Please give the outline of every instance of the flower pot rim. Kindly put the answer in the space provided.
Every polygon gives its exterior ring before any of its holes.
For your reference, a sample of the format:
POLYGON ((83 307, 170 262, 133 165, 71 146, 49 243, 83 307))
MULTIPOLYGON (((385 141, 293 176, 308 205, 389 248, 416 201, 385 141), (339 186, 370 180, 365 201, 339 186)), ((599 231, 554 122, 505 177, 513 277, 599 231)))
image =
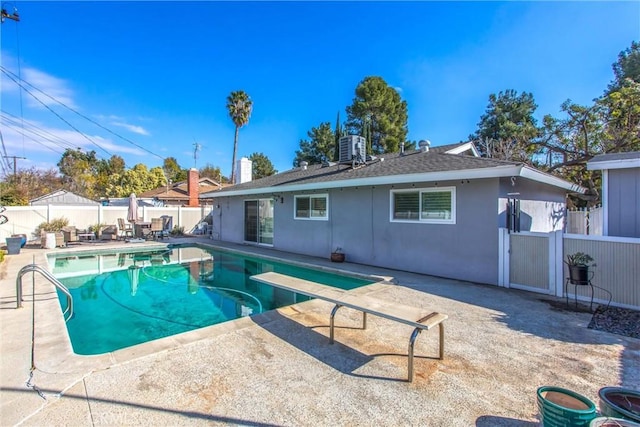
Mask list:
POLYGON ((571 390, 559 387, 553 386, 540 386, 537 391, 538 397, 542 399, 553 408, 565 411, 569 410, 571 412, 577 414, 582 414, 587 415, 593 413, 595 414, 596 408, 595 404, 591 400, 586 397, 579 394, 571 390), (588 409, 578 409, 568 408, 557 404, 549 400, 541 395, 545 392, 553 392, 562 393, 574 398, 580 401, 588 406, 588 409))

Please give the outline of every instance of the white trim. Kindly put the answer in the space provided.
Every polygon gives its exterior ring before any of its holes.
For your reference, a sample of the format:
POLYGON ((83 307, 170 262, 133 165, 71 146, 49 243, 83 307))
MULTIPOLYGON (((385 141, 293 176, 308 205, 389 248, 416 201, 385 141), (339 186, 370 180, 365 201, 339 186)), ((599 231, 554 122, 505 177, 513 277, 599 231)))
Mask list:
POLYGON ((613 160, 593 161, 587 162, 587 170, 596 170, 617 169, 640 168, 640 157, 633 159, 621 159, 613 160))
POLYGON ((510 238, 506 228, 498 228, 498 232, 499 236, 498 241, 498 286, 502 287, 509 288, 510 273, 509 269, 510 249, 510 238))
POLYGON ((592 235, 576 234, 570 234, 566 233, 568 234, 564 234, 564 238, 579 240, 603 241, 610 242, 625 243, 640 244, 640 238, 627 237, 607 236, 592 235))
POLYGON ((608 230, 609 218, 609 201, 608 203, 609 195, 609 175, 608 170, 602 170, 602 194, 603 222, 603 229, 602 231, 604 236, 608 236, 609 232, 608 230))
POLYGON ((516 283, 510 283, 510 288, 527 291, 529 292, 542 294, 549 295, 553 295, 552 291, 548 288, 541 288, 524 285, 516 283))
POLYGON ((520 175, 522 177, 550 185, 562 188, 573 192, 584 193, 586 189, 576 184, 571 183, 563 179, 538 171, 527 166, 523 166, 520 175))
POLYGON ((461 144, 449 150, 445 151, 445 153, 450 154, 459 154, 463 153, 467 151, 471 151, 472 152, 474 157, 480 157, 480 154, 475 146, 472 142, 466 142, 468 143, 461 144))
POLYGON ((304 194, 294 195, 293 212, 293 220, 327 221, 329 220, 329 193, 321 193, 319 194, 304 194), (325 215, 320 217, 321 216, 311 216, 311 198, 324 198, 326 203, 325 215), (310 207, 309 217, 297 217, 296 211, 297 205, 296 201, 300 198, 309 198, 309 209, 310 207))
POLYGON ((446 225, 456 224, 456 207, 457 203, 456 196, 456 187, 452 186, 447 186, 445 187, 425 187, 405 189, 392 189, 389 191, 390 195, 389 210, 390 214, 389 221, 393 223, 429 224, 448 224, 446 225), (451 219, 422 219, 422 193, 427 193, 429 192, 450 192, 451 196, 451 219), (418 193, 419 199, 418 220, 404 219, 394 219, 394 194, 398 193, 418 193))
POLYGON ((480 157, 480 155, 477 149, 473 143, 472 142, 468 142, 459 145, 449 150, 445 151, 445 153, 450 154, 459 154, 463 153, 467 151, 471 151, 472 152, 474 157, 480 157))

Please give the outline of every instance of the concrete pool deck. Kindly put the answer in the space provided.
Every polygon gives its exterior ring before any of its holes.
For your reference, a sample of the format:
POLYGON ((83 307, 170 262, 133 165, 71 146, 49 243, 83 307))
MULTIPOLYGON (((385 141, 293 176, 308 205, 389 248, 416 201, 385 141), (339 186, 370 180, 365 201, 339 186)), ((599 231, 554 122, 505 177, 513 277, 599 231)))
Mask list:
MULTIPOLYGON (((403 425, 438 426, 537 426, 536 389, 543 385, 561 386, 582 394, 598 404, 597 390, 608 385, 640 389, 640 340, 586 328, 592 314, 564 309, 564 300, 527 292, 347 263, 333 264, 327 260, 241 245, 221 245, 217 246, 362 274, 373 274, 393 282, 373 284, 357 291, 409 305, 421 305, 449 315, 445 325, 445 360, 437 360, 437 331, 423 332, 415 343, 415 382, 406 382, 408 338, 413 328, 370 315, 367 330, 360 330, 360 314, 342 308, 336 318, 336 344, 328 345, 329 303, 315 300, 97 356, 73 355, 53 286, 35 275, 35 332, 33 384, 45 394, 46 401, 26 385, 31 368, 33 303, 31 273, 24 276, 24 308, 16 309, 15 283, 17 272, 26 264, 46 265, 45 249, 23 249, 19 255, 8 255, 0 266, 0 425, 271 425, 275 426, 332 425, 394 426, 403 425)), ((210 240, 190 238, 183 241, 212 244, 210 240)), ((87 244, 73 250, 96 248, 102 244, 87 244)))

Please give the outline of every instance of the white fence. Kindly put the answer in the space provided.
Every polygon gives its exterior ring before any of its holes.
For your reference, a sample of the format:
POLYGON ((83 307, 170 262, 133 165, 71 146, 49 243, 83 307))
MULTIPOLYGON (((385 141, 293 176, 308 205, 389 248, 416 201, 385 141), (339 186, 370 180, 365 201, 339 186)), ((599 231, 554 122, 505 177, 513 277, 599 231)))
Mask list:
POLYGON ((603 235, 603 230, 604 212, 602 207, 591 208, 590 209, 586 208, 575 210, 567 211, 566 220, 566 232, 572 234, 599 235, 603 235))
MULTIPOLYGON (((7 223, 0 225, 0 242, 4 242, 5 238, 15 234, 25 234, 28 240, 40 238, 34 235, 36 229, 42 222, 49 222, 55 219, 63 217, 69 220, 69 224, 79 229, 85 229, 92 225, 98 224, 117 225, 117 218, 127 218, 128 206, 88 206, 48 205, 46 206, 25 206, 7 207, 3 214, 9 219, 7 223)), ((212 211, 212 206, 192 207, 173 206, 169 207, 145 207, 139 207, 138 214, 145 222, 164 215, 172 216, 173 220, 173 226, 183 227, 186 233, 192 232, 197 224, 212 211)))
MULTIPOLYGON (((628 238, 604 236, 590 236, 574 234, 564 234, 560 231, 548 233, 536 233, 526 232, 509 234, 506 229, 500 229, 500 262, 499 285, 563 297, 567 291, 576 292, 578 300, 590 301, 590 289, 586 286, 564 290, 568 271, 565 263, 566 255, 578 252, 586 252, 594 258, 597 265, 594 269, 593 284, 611 293, 611 305, 636 309, 640 309, 640 242, 640 238, 628 238)), ((609 296, 605 291, 595 288, 594 302, 606 303, 609 296)))

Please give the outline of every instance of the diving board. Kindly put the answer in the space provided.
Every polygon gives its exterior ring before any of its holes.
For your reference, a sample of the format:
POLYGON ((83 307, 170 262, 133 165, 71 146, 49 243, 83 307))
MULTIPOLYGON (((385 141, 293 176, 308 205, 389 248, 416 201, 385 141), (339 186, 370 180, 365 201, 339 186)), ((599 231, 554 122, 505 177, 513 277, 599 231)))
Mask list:
POLYGON ((329 342, 334 343, 334 317, 340 307, 346 307, 363 312, 363 329, 366 329, 366 317, 367 313, 414 327, 414 330, 409 339, 408 356, 408 382, 413 381, 413 368, 414 346, 415 340, 422 330, 429 330, 437 325, 439 329, 439 360, 444 358, 444 322, 449 316, 435 312, 430 312, 424 309, 392 302, 369 296, 356 294, 326 285, 273 272, 268 272, 252 276, 251 279, 275 287, 322 300, 335 304, 330 317, 330 333, 329 342))

